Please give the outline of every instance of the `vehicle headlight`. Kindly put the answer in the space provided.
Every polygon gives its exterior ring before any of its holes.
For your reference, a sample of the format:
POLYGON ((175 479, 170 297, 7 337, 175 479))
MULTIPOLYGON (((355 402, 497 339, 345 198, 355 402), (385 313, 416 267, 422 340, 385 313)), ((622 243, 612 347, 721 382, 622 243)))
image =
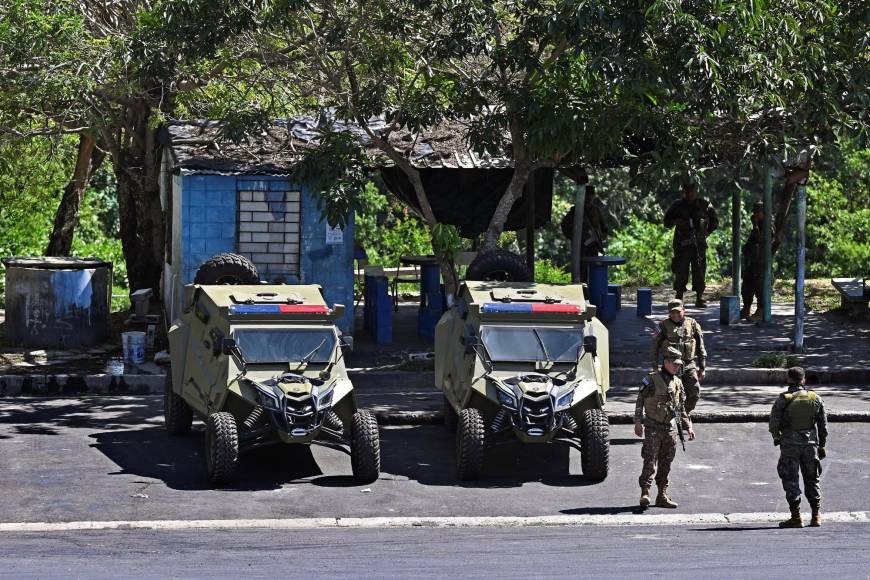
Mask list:
POLYGON ((275 393, 265 388, 255 384, 259 404, 266 409, 272 411, 280 411, 281 409, 280 400, 275 393))
POLYGON ((557 409, 565 408, 570 406, 573 399, 574 391, 574 387, 567 392, 563 394, 557 399, 556 406, 557 409))
POLYGON ((331 406, 335 389, 334 388, 338 381, 334 381, 321 393, 318 387, 315 387, 314 396, 317 403, 317 408, 322 409, 331 406))
POLYGON ((499 403, 503 406, 509 409, 517 409, 517 402, 515 396, 497 387, 497 395, 499 403))

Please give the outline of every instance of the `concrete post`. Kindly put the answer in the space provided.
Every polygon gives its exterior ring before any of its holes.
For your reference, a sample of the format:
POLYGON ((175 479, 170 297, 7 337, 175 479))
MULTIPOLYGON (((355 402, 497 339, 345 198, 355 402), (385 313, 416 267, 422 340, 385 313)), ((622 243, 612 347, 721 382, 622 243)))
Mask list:
POLYGON ((586 184, 578 184, 575 188, 574 211, 574 216, 571 252, 572 260, 571 264, 572 282, 576 284, 580 282, 581 264, 581 240, 584 211, 586 188, 586 184))
POLYGON ((740 250, 741 232, 741 193, 738 187, 732 194, 732 274, 733 278, 732 283, 732 294, 738 297, 738 303, 741 292, 741 254, 740 250))
POLYGON ((796 211, 797 215, 797 245, 796 268, 795 295, 794 334, 793 351, 799 353, 804 351, 804 302, 805 280, 806 236, 806 224, 807 202, 806 185, 800 184, 797 189, 796 211))
POLYGON ((773 176, 771 167, 765 167, 764 183, 763 206, 764 213, 763 232, 764 268, 763 277, 762 300, 762 320, 765 324, 771 322, 772 278, 772 238, 771 234, 773 205, 772 204, 772 198, 773 176))

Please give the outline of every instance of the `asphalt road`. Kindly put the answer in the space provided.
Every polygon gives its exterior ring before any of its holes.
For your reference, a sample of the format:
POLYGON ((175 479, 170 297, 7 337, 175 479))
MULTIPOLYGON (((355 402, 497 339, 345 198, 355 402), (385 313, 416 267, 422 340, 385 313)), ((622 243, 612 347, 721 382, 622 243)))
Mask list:
MULTIPOLYGON (((562 445, 526 446, 504 445, 490 452, 483 481, 461 485, 455 480, 454 438, 441 426, 382 428, 383 474, 375 484, 360 486, 351 477, 349 456, 341 451, 319 447, 274 447, 255 451, 241 460, 239 481, 215 490, 205 480, 202 454, 203 438, 201 425, 188 437, 172 438, 163 430, 161 397, 94 398, 1 400, 0 410, 0 522, 34 522, 351 517, 533 516, 637 513, 640 442, 627 426, 612 426, 610 475, 604 483, 591 483, 580 476, 579 453, 562 445)), ((764 424, 699 424, 697 440, 678 453, 671 479, 672 496, 681 503, 679 514, 788 511, 775 469, 778 451, 772 446, 764 424)), ((823 510, 844 512, 867 510, 870 503, 870 424, 866 423, 833 423, 823 479, 823 510)), ((651 509, 643 515, 653 520, 663 511, 651 509)))
POLYGON ((637 578, 653 576, 668 578, 867 578, 870 567, 870 524, 842 524, 815 529, 781 530, 767 526, 687 527, 625 527, 453 529, 356 530, 151 532, 147 531, 84 532, 59 534, 4 534, 0 547, 0 575, 10 574, 17 578, 215 578, 544 578, 637 578))

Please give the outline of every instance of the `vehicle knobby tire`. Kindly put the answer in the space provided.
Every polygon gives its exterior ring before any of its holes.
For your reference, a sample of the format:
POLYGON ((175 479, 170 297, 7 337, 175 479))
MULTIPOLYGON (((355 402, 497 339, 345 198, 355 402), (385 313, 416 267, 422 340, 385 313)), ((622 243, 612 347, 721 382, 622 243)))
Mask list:
POLYGON ((458 415, 449 401, 446 395, 442 395, 443 399, 443 411, 445 428, 450 432, 455 432, 458 425, 458 415))
POLYGON ((483 281, 500 281, 533 282, 532 274, 523 258, 517 254, 501 249, 495 249, 479 254, 469 266, 466 275, 466 280, 483 281))
POLYGON ((170 434, 178 436, 185 435, 190 432, 193 418, 193 412, 191 408, 183 398, 174 392, 172 385, 171 374, 168 374, 164 386, 164 416, 165 428, 170 434))
POLYGON ((469 408, 461 411, 458 416, 458 426, 456 434, 457 456, 457 475, 460 480, 474 480, 479 479, 483 466, 485 451, 485 424, 481 414, 477 409, 469 408))
POLYGON ((230 481, 235 475, 237 467, 239 451, 238 430, 235 418, 230 412, 218 412, 210 415, 206 421, 206 464, 209 480, 213 483, 224 483, 230 481))
POLYGON ((197 271, 194 282, 203 285, 227 285, 256 284, 260 283, 258 268, 247 257, 234 253, 223 253, 214 256, 202 264, 197 271))
POLYGON ((581 463, 584 476, 593 481, 602 481, 606 479, 609 469, 609 423, 606 413, 601 409, 589 409, 584 411, 582 424, 580 428, 581 450, 581 463))
POLYGON ((378 423, 374 414, 369 411, 358 411, 352 416, 350 441, 352 470, 354 478, 361 483, 370 483, 376 481, 380 474, 381 461, 378 423))

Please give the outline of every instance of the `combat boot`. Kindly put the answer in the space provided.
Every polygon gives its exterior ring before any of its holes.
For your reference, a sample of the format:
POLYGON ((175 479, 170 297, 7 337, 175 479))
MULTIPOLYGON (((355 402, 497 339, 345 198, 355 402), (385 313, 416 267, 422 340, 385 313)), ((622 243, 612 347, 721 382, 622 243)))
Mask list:
POLYGON ((675 294, 675 298, 678 299, 682 300, 684 295, 684 292, 682 291, 676 291, 675 294))
POLYGON ((779 528, 802 528, 803 524, 800 511, 800 504, 795 504, 797 505, 790 506, 791 516, 790 518, 779 523, 779 528))
POLYGON ((751 306, 746 306, 741 309, 740 314, 740 318, 744 320, 749 320, 750 316, 751 306))
POLYGON ((671 499, 667 494, 667 485, 659 488, 658 495, 656 499, 655 506, 659 507, 668 508, 675 508, 679 505, 671 499))
POLYGON ((812 506, 812 512, 811 521, 809 525, 811 527, 821 527, 821 521, 820 510, 819 506, 812 506))
POLYGON ((645 508, 649 507, 651 502, 650 497, 650 487, 641 487, 641 495, 639 503, 641 507, 645 508))
POLYGON ((706 308, 707 306, 707 302, 703 299, 703 295, 699 293, 696 297, 695 306, 699 308, 706 308))

